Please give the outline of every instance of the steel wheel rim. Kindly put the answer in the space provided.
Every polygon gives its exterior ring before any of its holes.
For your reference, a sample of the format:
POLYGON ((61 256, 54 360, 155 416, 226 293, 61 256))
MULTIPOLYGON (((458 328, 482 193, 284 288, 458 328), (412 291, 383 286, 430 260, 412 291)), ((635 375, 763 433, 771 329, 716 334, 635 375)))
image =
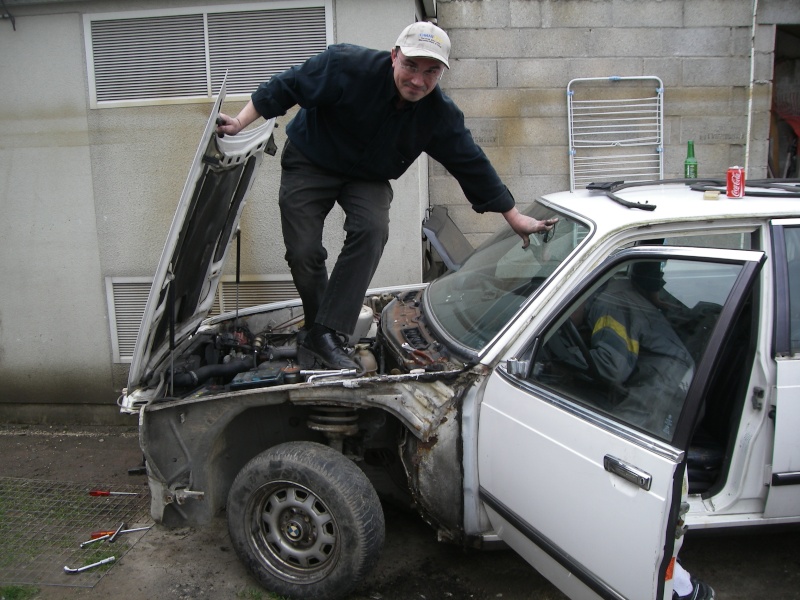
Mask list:
POLYGON ((335 565, 339 552, 339 530, 333 515, 324 502, 310 490, 296 483, 282 481, 271 483, 262 487, 253 495, 246 512, 250 544, 268 568, 279 577, 286 580, 311 582, 323 579, 335 565))

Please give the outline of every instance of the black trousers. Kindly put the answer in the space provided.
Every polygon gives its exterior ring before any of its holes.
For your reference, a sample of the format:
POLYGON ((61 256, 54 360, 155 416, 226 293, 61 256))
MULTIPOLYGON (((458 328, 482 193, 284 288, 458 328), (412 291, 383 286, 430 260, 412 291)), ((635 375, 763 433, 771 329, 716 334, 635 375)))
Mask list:
POLYGON ((304 307, 306 328, 317 323, 349 336, 355 328, 366 291, 379 263, 389 232, 389 213, 393 192, 389 181, 366 181, 329 172, 314 165, 287 140, 281 157, 282 174, 279 195, 282 229, 286 251, 285 257, 304 307), (329 278, 325 262, 328 254, 321 240, 325 218, 337 201, 344 211, 346 239, 329 278))

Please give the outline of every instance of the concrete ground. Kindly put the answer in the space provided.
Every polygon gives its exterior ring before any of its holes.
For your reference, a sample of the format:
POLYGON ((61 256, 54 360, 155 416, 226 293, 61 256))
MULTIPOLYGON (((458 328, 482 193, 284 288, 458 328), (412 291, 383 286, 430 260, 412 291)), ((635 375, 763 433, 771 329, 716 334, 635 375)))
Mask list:
MULTIPOLYGON (((468 552, 436 541, 434 532, 418 518, 386 508, 387 541, 377 569, 348 600, 557 600, 565 597, 512 551, 468 552)), ((35 598, 46 600, 81 600, 117 597, 132 600, 158 597, 164 599, 275 599, 248 575, 230 547, 224 516, 218 517, 208 528, 169 530, 156 525, 91 589, 41 585, 35 598)), ((94 484, 146 484, 143 475, 130 476, 127 470, 142 463, 135 427, 105 427, 83 428, 0 426, 0 476, 94 484)), ((777 531, 689 536, 681 555, 685 566, 715 587, 719 600, 800 600, 800 531, 796 528, 777 531)))

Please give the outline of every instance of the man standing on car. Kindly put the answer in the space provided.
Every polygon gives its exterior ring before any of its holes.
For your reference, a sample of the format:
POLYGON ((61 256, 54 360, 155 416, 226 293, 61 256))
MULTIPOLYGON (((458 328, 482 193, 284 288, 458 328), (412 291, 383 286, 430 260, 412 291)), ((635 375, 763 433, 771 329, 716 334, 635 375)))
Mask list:
POLYGON ((307 332, 299 350, 301 363, 308 354, 329 368, 358 368, 344 349, 338 334, 348 335, 354 330, 368 286, 376 270, 389 232, 389 209, 393 194, 389 180, 399 178, 423 151, 439 162, 455 177, 476 212, 501 212, 512 229, 528 244, 528 235, 550 229, 555 221, 539 221, 518 212, 511 194, 465 126, 463 113, 437 86, 448 63, 451 42, 445 32, 429 22, 417 22, 404 29, 390 53, 347 44, 338 44, 263 83, 236 117, 220 114, 218 133, 235 135, 259 117, 270 118, 283 115, 296 104, 301 108, 287 128, 287 141, 281 157, 282 173, 279 200, 286 258, 303 304, 307 332), (325 264, 327 252, 321 242, 324 220, 337 201, 344 211, 346 239, 329 279, 325 264))

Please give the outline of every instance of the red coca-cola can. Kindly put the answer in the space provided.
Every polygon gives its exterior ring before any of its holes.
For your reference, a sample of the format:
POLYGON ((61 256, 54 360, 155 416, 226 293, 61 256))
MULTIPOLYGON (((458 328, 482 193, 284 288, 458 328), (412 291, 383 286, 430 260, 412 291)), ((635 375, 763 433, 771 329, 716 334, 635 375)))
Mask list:
POLYGON ((743 198, 745 194, 745 177, 744 168, 736 166, 728 169, 727 174, 727 196, 730 198, 743 198))

